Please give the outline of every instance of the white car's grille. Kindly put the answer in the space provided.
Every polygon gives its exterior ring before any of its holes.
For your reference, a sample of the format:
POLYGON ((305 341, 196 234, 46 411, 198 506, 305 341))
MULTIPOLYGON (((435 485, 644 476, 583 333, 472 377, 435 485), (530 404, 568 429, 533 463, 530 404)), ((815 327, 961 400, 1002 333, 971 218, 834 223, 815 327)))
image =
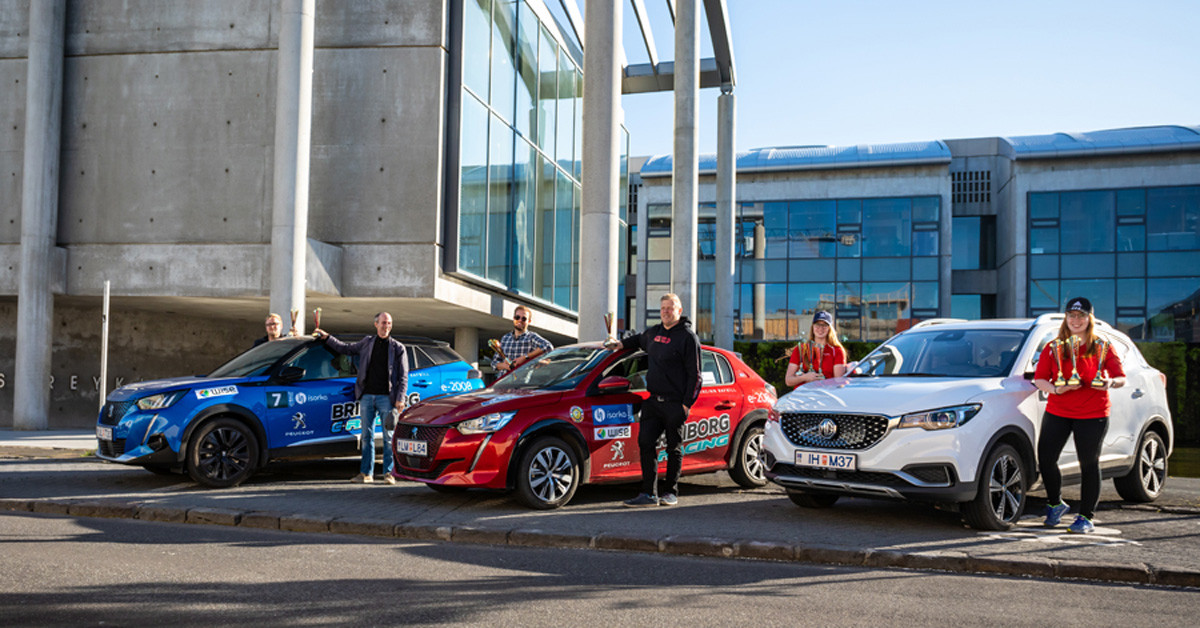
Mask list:
POLYGON ((879 441, 887 432, 889 420, 886 416, 871 415, 809 413, 783 413, 781 417, 782 430, 792 444, 797 446, 824 449, 846 449, 857 450, 869 448, 879 441))

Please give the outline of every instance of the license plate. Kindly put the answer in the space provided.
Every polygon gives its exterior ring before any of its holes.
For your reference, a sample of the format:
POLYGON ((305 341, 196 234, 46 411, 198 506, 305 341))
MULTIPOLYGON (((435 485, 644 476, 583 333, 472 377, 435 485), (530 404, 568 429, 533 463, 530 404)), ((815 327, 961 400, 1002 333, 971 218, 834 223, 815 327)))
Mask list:
POLYGON ((801 450, 796 450, 795 465, 804 467, 856 471, 856 454, 839 454, 801 450))
POLYGON ((396 453, 400 454, 418 456, 427 456, 427 443, 424 441, 419 441, 403 439, 396 439, 396 453))
POLYGON ((113 428, 109 427, 105 427, 97 426, 96 431, 96 435, 98 439, 103 440, 109 441, 113 440, 113 428))

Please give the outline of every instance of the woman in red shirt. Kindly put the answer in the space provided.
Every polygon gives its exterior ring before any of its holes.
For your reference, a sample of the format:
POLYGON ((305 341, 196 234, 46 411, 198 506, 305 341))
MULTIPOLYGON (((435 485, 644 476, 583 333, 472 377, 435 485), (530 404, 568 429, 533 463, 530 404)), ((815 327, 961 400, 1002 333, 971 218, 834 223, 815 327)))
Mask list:
POLYGON ((841 344, 834 329, 832 315, 825 311, 816 311, 810 329, 809 338, 815 343, 817 351, 803 359, 806 366, 817 369, 813 372, 801 373, 796 372, 801 368, 802 358, 799 345, 792 350, 785 378, 785 384, 794 388, 817 379, 839 377, 845 374, 847 357, 845 349, 841 344))
POLYGON ((1038 361, 1033 384, 1048 396, 1037 447, 1039 467, 1047 494, 1046 527, 1056 526, 1069 508, 1061 497, 1062 478, 1057 462, 1068 437, 1073 434, 1081 475, 1081 496, 1077 517, 1067 531, 1084 534, 1093 532, 1092 518, 1099 501, 1101 481, 1099 458, 1110 411, 1109 388, 1119 388, 1125 384, 1125 375, 1119 358, 1110 344, 1095 335, 1092 303, 1086 298, 1078 297, 1068 301, 1065 318, 1056 341, 1047 344, 1038 361), (1076 372, 1079 380, 1072 384, 1076 372))

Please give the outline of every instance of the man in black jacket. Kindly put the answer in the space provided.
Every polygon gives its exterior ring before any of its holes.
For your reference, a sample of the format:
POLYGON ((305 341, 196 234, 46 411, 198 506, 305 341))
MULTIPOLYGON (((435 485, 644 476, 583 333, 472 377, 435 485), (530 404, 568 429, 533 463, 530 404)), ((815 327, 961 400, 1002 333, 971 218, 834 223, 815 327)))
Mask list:
POLYGON ((372 483, 375 456, 374 443, 374 425, 377 419, 382 423, 384 452, 383 459, 384 471, 383 480, 391 485, 396 483, 391 474, 394 467, 391 438, 395 422, 388 415, 397 415, 405 409, 409 365, 404 345, 389 335, 394 322, 388 312, 380 312, 375 318, 376 335, 370 335, 352 344, 347 344, 318 328, 315 333, 329 348, 344 355, 356 355, 360 357, 354 395, 359 402, 362 425, 362 457, 359 474, 350 481, 358 483, 372 483))
POLYGON ((668 292, 660 300, 661 323, 638 335, 606 343, 607 348, 641 348, 648 356, 647 386, 650 396, 642 406, 638 439, 642 477, 641 494, 623 503, 626 507, 671 506, 677 505, 678 481, 681 474, 683 451, 683 427, 691 407, 699 396, 701 386, 700 371, 700 343, 687 318, 681 317, 682 305, 677 295, 668 292), (660 498, 657 489, 657 442, 664 432, 666 436, 667 465, 664 490, 660 498))

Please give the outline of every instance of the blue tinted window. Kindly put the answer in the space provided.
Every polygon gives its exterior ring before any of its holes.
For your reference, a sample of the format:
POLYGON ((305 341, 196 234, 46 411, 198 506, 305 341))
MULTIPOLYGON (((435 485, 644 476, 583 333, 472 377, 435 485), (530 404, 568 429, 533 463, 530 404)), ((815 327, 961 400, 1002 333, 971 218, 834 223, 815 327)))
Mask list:
POLYGON ((1148 206, 1146 219, 1147 233, 1147 249, 1155 251, 1200 249, 1200 187, 1179 187, 1148 190, 1147 195, 1148 206))
POLYGON ((489 97, 490 59, 491 55, 490 40, 490 10, 491 0, 465 0, 464 5, 463 65, 463 83, 485 102, 489 97))
POLYGON ((1056 253, 1060 250, 1058 244, 1059 238, 1059 232, 1058 228, 1034 228, 1030 230, 1030 251, 1031 255, 1050 254, 1056 253))
POLYGON ((902 280, 907 281, 910 277, 910 266, 908 260, 899 261, 892 259, 864 259, 862 272, 864 280, 870 281, 902 280))
POLYGON ((557 100, 557 45, 544 25, 540 30, 538 94, 538 104, 539 108, 537 140, 539 146, 546 154, 551 162, 556 162, 555 144, 556 140, 557 100))
POLYGON ((1117 212, 1117 216, 1139 216, 1145 214, 1145 199, 1146 195, 1144 189, 1135 189, 1131 190, 1120 190, 1116 192, 1117 212))
POLYGON ((857 281, 861 280, 861 260, 855 259, 839 259, 837 262, 837 278, 841 281, 857 281))
POLYGON ((912 255, 917 256, 936 256, 938 253, 938 232, 935 230, 912 231, 912 255))
POLYGON ((1115 254, 1092 254, 1090 255, 1062 255, 1061 260, 1061 278, 1115 277, 1115 254))
POLYGON ((511 0, 498 0, 493 3, 492 38, 492 73, 490 105, 507 122, 513 121, 516 91, 516 73, 514 61, 516 37, 516 6, 511 0))
POLYGON ((790 257, 832 257, 837 254, 835 212, 835 201, 803 201, 788 203, 789 221, 789 229, 788 236, 790 257))
POLYGON ((1092 280, 1062 280, 1060 290, 1063 301, 1079 296, 1087 297, 1092 302, 1096 318, 1107 321, 1115 320, 1116 311, 1115 298, 1115 281, 1111 279, 1096 279, 1092 280))
POLYGON ((952 222, 952 269, 959 270, 974 270, 980 268, 980 217, 953 217, 952 222))
POLYGON ((930 280, 935 281, 939 279, 939 258, 935 257, 925 257, 923 258, 913 258, 912 263, 913 280, 930 280))
POLYGON ((766 243, 765 255, 769 258, 788 258, 788 204, 780 202, 769 202, 763 204, 763 223, 765 231, 766 243))
POLYGON ((934 310, 938 309, 939 304, 938 285, 936 282, 913 282, 913 292, 912 307, 917 309, 934 310))
POLYGON ((1193 251, 1189 252, 1159 253, 1147 253, 1147 276, 1166 276, 1197 275, 1200 264, 1200 251, 1193 251))
POLYGON ((938 222, 940 217, 940 197, 917 197, 912 199, 912 220, 915 222, 938 222))
POLYGON ((835 266, 836 260, 830 259, 819 259, 807 260, 801 259, 789 261, 788 280, 792 282, 805 281, 814 281, 826 279, 831 279, 835 277, 835 266))
POLYGON ((957 318, 962 318, 970 320, 977 320, 982 318, 982 314, 981 295, 975 294, 951 295, 951 311, 950 316, 957 318))
POLYGON ((792 309, 791 313, 793 324, 797 329, 797 334, 792 338, 807 338, 809 330, 803 322, 810 321, 815 311, 819 309, 828 311, 832 309, 835 289, 832 282, 825 283, 790 283, 789 288, 789 303, 792 309))
POLYGON ((527 3, 521 2, 519 6, 518 25, 518 35, 516 48, 517 70, 516 104, 513 125, 518 132, 531 138, 537 129, 537 108, 536 103, 539 86, 538 64, 539 22, 527 3))
POLYGON ((911 215, 909 199, 869 199, 863 201, 863 256, 868 257, 905 257, 911 255, 911 215))
POLYGON ((1035 193, 1029 195, 1029 214, 1031 219, 1048 218, 1059 218, 1058 201, 1058 193, 1035 193))
POLYGON ((1115 250, 1114 236, 1115 230, 1115 194, 1111 191, 1062 192, 1060 203, 1061 221, 1060 225, 1062 232, 1071 235, 1061 240, 1061 249, 1063 253, 1082 252, 1110 252, 1115 250))
POLYGON ((1047 255, 1030 256, 1030 277, 1033 279, 1054 279, 1058 277, 1059 273, 1059 257, 1047 255))
POLYGON ((463 97, 460 172, 459 265, 463 270, 482 276, 484 272, 484 260, 488 190, 488 125, 489 115, 486 108, 469 94, 463 97))
POLYGON ((1117 306, 1120 308, 1144 308, 1146 304, 1146 279, 1121 279, 1117 281, 1117 306))
POLYGON ((1029 308, 1046 309, 1050 311, 1061 311, 1058 281, 1054 279, 1043 280, 1035 279, 1030 281, 1029 290, 1029 308))
POLYGON ((765 286, 765 312, 766 324, 764 338, 772 340, 788 338, 788 283, 770 283, 765 286))
POLYGON ((858 200, 836 200, 837 216, 837 222, 839 225, 848 224, 857 224, 862 222, 862 201, 858 200))
POLYGON ((1145 255, 1140 253, 1135 253, 1131 254, 1118 254, 1117 269, 1117 275, 1120 277, 1137 277, 1146 275, 1145 259, 1145 255))
POLYGON ((488 218, 486 243, 487 251, 487 262, 486 277, 507 285, 511 243, 510 230, 512 215, 513 160, 513 133, 494 115, 491 119, 490 151, 489 155, 488 218))

